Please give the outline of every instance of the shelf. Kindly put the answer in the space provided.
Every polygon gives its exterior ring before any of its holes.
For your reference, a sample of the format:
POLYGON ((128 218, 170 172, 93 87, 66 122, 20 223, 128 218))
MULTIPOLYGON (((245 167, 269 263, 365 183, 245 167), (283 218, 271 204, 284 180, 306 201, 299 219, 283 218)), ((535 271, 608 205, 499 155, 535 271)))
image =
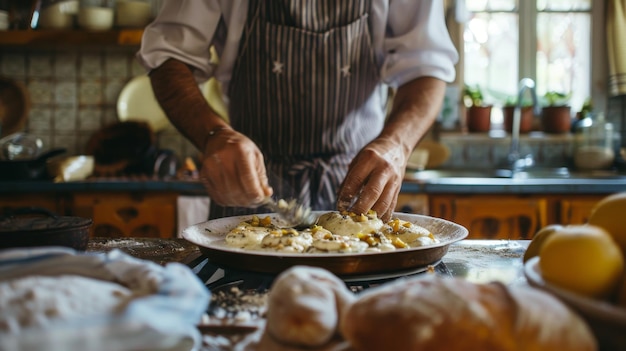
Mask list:
POLYGON ((143 31, 143 29, 123 29, 98 32, 83 31, 77 30, 18 30, 0 31, 0 46, 47 46, 51 45, 55 46, 64 45, 110 45, 135 46, 140 44, 143 31))

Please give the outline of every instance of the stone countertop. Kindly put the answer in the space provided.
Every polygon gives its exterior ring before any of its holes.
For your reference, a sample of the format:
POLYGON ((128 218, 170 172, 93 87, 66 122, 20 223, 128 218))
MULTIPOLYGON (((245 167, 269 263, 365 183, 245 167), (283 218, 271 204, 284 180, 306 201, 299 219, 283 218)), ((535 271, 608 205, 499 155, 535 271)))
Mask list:
MULTIPOLYGON (((555 178, 514 179, 510 178, 472 177, 453 177, 423 180, 412 178, 411 173, 407 173, 407 176, 402 186, 402 193, 419 193, 426 194, 447 193, 470 194, 609 194, 626 190, 626 177, 610 178, 569 179, 555 178)), ((206 195, 203 185, 199 181, 189 180, 164 180, 148 178, 133 179, 129 178, 112 178, 110 179, 92 179, 84 181, 57 183, 50 181, 8 181, 0 182, 0 194, 16 194, 54 192, 112 192, 116 191, 127 192, 174 192, 187 195, 206 195)))

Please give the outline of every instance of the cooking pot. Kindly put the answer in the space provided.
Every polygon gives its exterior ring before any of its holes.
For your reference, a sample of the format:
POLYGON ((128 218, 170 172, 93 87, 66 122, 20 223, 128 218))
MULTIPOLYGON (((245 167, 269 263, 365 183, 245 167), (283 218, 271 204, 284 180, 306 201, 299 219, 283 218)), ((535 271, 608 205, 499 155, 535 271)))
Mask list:
POLYGON ((72 248, 76 250, 83 251, 87 249, 89 238, 89 230, 93 222, 92 219, 77 217, 59 216, 43 208, 29 208, 16 209, 11 213, 4 216, 0 217, 0 249, 24 247, 53 246, 62 246, 72 248))
POLYGON ((62 154, 66 152, 66 148, 56 148, 42 153, 34 158, 11 160, 0 160, 0 180, 37 180, 45 178, 47 175, 47 160, 52 157, 62 154))

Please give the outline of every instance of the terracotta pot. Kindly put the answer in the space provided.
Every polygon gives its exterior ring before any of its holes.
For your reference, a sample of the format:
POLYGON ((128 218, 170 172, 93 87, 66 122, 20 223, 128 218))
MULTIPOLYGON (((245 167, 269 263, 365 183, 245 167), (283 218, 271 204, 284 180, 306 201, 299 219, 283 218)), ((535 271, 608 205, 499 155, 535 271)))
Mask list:
POLYGON ((467 127, 469 132, 489 132, 491 128, 491 114, 492 106, 472 106, 467 109, 467 127))
POLYGON ((557 134, 570 132, 572 120, 570 109, 570 106, 548 106, 542 108, 541 124, 542 130, 546 133, 557 134))
MULTIPOLYGON (((527 133, 531 131, 533 127, 534 117, 533 109, 532 105, 527 107, 523 107, 521 112, 520 129, 520 133, 527 133)), ((513 106, 503 106, 504 122, 504 127, 505 131, 511 133, 513 124, 513 118, 515 107, 513 106)))

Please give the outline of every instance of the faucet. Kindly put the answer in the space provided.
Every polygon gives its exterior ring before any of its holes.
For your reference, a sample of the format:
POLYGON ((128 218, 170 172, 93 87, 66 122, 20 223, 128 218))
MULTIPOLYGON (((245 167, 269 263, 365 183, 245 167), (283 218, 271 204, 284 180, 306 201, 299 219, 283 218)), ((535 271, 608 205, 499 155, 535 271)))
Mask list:
POLYGON ((533 166, 534 162, 532 154, 529 154, 522 157, 520 153, 520 130, 522 107, 523 107, 522 100, 525 92, 529 91, 531 96, 533 107, 533 111, 534 115, 539 115, 541 110, 535 89, 535 82, 529 78, 522 78, 518 85, 518 93, 516 105, 514 109, 513 117, 511 141, 510 149, 507 158, 507 163, 510 170, 514 172, 533 166))

